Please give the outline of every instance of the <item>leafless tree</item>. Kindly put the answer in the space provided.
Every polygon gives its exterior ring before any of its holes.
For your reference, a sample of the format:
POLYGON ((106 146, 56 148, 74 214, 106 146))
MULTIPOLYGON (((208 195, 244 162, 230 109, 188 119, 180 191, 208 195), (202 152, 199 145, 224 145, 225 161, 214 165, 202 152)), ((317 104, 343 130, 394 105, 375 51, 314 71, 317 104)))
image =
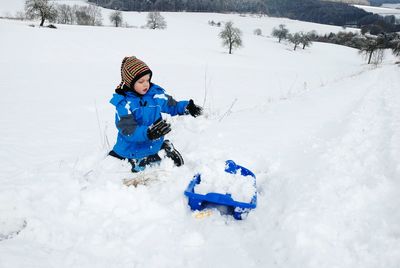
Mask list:
POLYGON ((400 56, 400 39, 399 39, 392 41, 392 51, 395 56, 400 56))
POLYGON ((76 21, 77 19, 77 24, 82 25, 101 26, 102 24, 102 16, 101 11, 99 7, 92 5, 88 5, 90 6, 74 6, 76 21))
POLYGON ((62 5, 57 5, 57 22, 63 24, 74 24, 75 21, 74 14, 73 10, 71 6, 64 4, 60 4, 62 5))
POLYGON ((232 50, 235 48, 243 47, 243 43, 241 37, 242 33, 240 29, 233 26, 233 22, 232 21, 228 21, 225 25, 224 29, 219 33, 219 37, 223 40, 222 41, 223 46, 228 47, 229 51, 229 54, 232 54, 232 50))
POLYGON ((289 42, 293 44, 294 45, 294 49, 295 51, 297 47, 298 47, 301 42, 301 35, 298 33, 294 33, 296 34, 289 34, 288 37, 289 42))
POLYGON ((382 44, 382 40, 378 37, 379 38, 371 37, 367 37, 362 44, 359 50, 359 54, 361 54, 365 56, 368 60, 368 64, 372 63, 377 64, 379 64, 383 59, 383 52, 385 47, 382 44))
POLYGON ((151 29, 163 29, 167 28, 167 24, 164 18, 160 13, 161 12, 149 12, 147 18, 147 22, 146 26, 151 29))
POLYGON ((18 20, 24 20, 26 19, 26 15, 25 12, 21 11, 17 11, 15 15, 15 18, 18 20))
POLYGON ((115 27, 120 27, 122 23, 123 20, 122 13, 121 11, 115 11, 110 14, 110 20, 113 24, 114 22, 115 27))
POLYGON ((256 28, 258 29, 255 29, 253 33, 258 36, 261 36, 262 34, 262 30, 260 28, 256 28))
POLYGON ((300 32, 300 45, 301 43, 303 47, 301 48, 305 49, 305 47, 307 47, 311 46, 312 43, 311 38, 311 34, 309 33, 300 32))
POLYGON ((27 17, 28 18, 32 19, 36 18, 40 18, 41 22, 40 21, 40 26, 44 25, 45 20, 54 20, 57 16, 57 12, 55 8, 52 3, 49 2, 49 0, 26 0, 25 3, 25 10, 27 17))
POLYGON ((273 36, 278 38, 279 43, 280 43, 282 39, 287 39, 289 34, 289 31, 284 24, 281 24, 277 27, 279 28, 273 28, 272 35, 273 36))

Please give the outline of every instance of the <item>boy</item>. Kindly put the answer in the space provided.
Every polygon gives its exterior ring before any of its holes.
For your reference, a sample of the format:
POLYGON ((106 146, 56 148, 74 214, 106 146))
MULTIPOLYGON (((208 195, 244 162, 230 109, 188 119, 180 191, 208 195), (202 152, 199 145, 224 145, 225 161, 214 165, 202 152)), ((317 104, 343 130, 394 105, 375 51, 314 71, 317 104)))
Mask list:
POLYGON ((132 172, 139 172, 152 163, 161 161, 158 151, 164 150, 167 156, 173 160, 176 166, 181 166, 184 162, 182 157, 169 140, 164 140, 164 136, 171 131, 171 125, 163 119, 161 113, 167 113, 173 116, 180 115, 189 114, 196 117, 202 114, 202 108, 194 104, 193 100, 185 101, 177 101, 156 84, 151 83, 152 72, 148 66, 142 61, 133 56, 123 58, 121 69, 121 75, 122 81, 115 91, 115 93, 110 101, 116 108, 115 122, 118 130, 118 135, 116 143, 109 155, 110 155, 122 160, 127 159, 132 165, 132 172))

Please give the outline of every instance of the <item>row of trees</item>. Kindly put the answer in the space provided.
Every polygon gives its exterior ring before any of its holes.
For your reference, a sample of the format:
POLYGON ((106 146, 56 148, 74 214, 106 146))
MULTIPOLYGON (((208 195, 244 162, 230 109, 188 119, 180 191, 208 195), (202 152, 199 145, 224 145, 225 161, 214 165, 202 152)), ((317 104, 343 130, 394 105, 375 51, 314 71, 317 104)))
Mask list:
MULTIPOLYGON (((243 46, 243 42, 241 37, 243 32, 238 28, 233 26, 233 22, 228 21, 222 30, 219 34, 219 36, 222 40, 222 45, 228 48, 229 54, 232 54, 232 50, 243 46)), ((288 30, 286 29, 285 25, 281 24, 278 29, 274 29, 272 35, 278 38, 280 43, 282 39, 287 39, 290 43, 294 44, 294 51, 301 43, 303 50, 306 47, 311 45, 311 39, 310 35, 302 32, 293 34, 290 34, 288 30)), ((261 29, 255 29, 254 32, 255 35, 262 35, 261 29)))
POLYGON ((337 33, 333 33, 327 34, 320 36, 315 33, 311 35, 311 40, 319 42, 333 43, 334 44, 342 45, 358 49, 360 53, 366 56, 368 64, 373 63, 378 63, 382 60, 381 57, 383 55, 383 51, 388 49, 392 51, 395 56, 400 56, 400 34, 395 33, 391 33, 387 34, 383 33, 376 36, 370 35, 363 35, 358 33, 348 32, 339 32, 337 33))
POLYGON ((302 32, 291 34, 289 32, 285 25, 281 24, 278 28, 274 28, 271 35, 278 38, 278 43, 285 39, 294 45, 294 51, 301 44, 304 48, 311 45, 313 41, 330 43, 352 47, 358 49, 360 54, 364 55, 367 59, 368 64, 372 63, 376 64, 382 62, 383 52, 387 49, 391 49, 394 55, 400 56, 400 34, 395 33, 387 34, 379 34, 378 36, 368 35, 363 35, 358 33, 348 32, 331 33, 320 36, 314 31, 306 33, 302 32))
POLYGON ((296 50, 298 46, 302 45, 302 48, 305 49, 305 47, 309 47, 312 43, 312 35, 315 33, 313 32, 306 33, 302 32, 295 33, 293 34, 289 33, 289 31, 284 24, 279 24, 278 28, 274 28, 272 32, 272 36, 278 38, 279 43, 283 40, 288 40, 290 43, 294 45, 294 50, 296 50))
MULTIPOLYGON (((158 12, 149 12, 147 16, 147 20, 146 27, 152 29, 164 29, 168 26, 167 25, 165 18, 158 12)), ((119 27, 122 25, 123 19, 122 12, 120 11, 115 11, 110 14, 110 20, 114 25, 115 27, 119 27)))
POLYGON ((56 15, 55 19, 49 21, 64 24, 73 24, 84 25, 101 26, 103 20, 101 11, 98 7, 93 5, 85 6, 76 6, 78 5, 71 6, 63 4, 61 5, 56 5, 55 7, 56 11, 56 15))
MULTIPOLYGON (((364 55, 369 63, 379 64, 383 58, 384 51, 390 48, 395 56, 400 56, 400 34, 395 33, 389 34, 381 34, 377 36, 367 35, 362 35, 358 33, 348 32, 330 33, 329 35, 319 36, 316 31, 304 32, 299 32, 291 34, 284 24, 282 24, 272 30, 272 36, 278 38, 279 44, 283 39, 294 45, 293 49, 296 50, 300 45, 304 49, 312 44, 313 41, 333 43, 336 44, 349 46, 358 49, 360 54, 364 55)), ((233 26, 233 22, 228 21, 218 36, 222 39, 223 46, 227 47, 230 55, 234 49, 243 46, 242 33, 240 29, 233 26)), ((255 35, 261 35, 261 29, 256 29, 254 32, 255 35)))
MULTIPOLYGON (((26 17, 29 19, 40 18, 40 26, 43 26, 45 21, 53 22, 63 24, 73 24, 84 25, 101 26, 103 20, 101 11, 99 7, 94 5, 80 6, 76 5, 72 6, 64 4, 58 5, 48 0, 26 0, 25 7, 26 17)), ((158 12, 148 12, 146 27, 153 29, 163 29, 167 27, 167 24, 163 16, 158 12)), ((122 12, 118 11, 115 11, 110 14, 109 20, 117 27, 122 26, 123 21, 122 12)))
POLYGON ((77 5, 71 6, 63 4, 61 5, 57 5, 52 2, 49 2, 49 0, 26 0, 25 5, 25 14, 28 19, 40 18, 40 26, 43 26, 45 21, 67 24, 91 25, 95 25, 97 26, 102 25, 102 16, 101 11, 98 7, 93 5, 85 6, 79 6, 77 5))

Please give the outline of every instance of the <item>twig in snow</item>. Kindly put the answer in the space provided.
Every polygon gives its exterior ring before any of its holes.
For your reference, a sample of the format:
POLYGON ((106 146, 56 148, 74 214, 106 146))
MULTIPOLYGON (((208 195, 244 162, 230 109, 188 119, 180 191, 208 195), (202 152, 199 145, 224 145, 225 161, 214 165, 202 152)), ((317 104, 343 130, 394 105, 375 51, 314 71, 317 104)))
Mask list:
POLYGON ((206 68, 204 78, 204 96, 202 108, 203 107, 204 109, 206 101, 207 97, 207 65, 206 68))
POLYGON ((106 147, 109 152, 110 149, 110 145, 109 140, 107 134, 107 123, 104 128, 104 147, 106 147))
POLYGON ((237 100, 237 98, 235 98, 232 103, 228 110, 223 114, 219 120, 219 122, 221 122, 225 116, 229 115, 231 113, 232 109, 235 104, 237 100))
POLYGON ((94 100, 95 109, 96 113, 97 120, 99 131, 100 143, 102 143, 102 133, 100 121, 98 110, 96 100, 94 100))

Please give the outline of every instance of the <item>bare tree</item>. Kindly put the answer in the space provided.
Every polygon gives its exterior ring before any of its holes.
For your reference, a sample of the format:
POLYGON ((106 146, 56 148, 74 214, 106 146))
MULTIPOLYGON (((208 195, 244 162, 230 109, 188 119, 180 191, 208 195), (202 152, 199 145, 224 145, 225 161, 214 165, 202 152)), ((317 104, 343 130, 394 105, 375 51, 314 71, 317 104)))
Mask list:
POLYGON ((377 64, 381 62, 383 58, 383 52, 384 48, 380 39, 379 38, 367 37, 362 44, 360 49, 359 50, 359 54, 363 54, 368 60, 368 64, 373 63, 377 64))
POLYGON ((378 65, 378 64, 382 63, 382 62, 384 58, 385 49, 379 49, 375 52, 377 53, 374 53, 372 58, 372 62, 374 65, 378 65))
POLYGON ((57 22, 63 24, 73 24, 75 19, 74 18, 74 13, 71 6, 64 4, 60 4, 62 5, 57 5, 57 22))
POLYGON ((400 56, 400 39, 399 39, 392 41, 392 51, 395 56, 400 56))
POLYGON ((259 28, 258 28, 254 30, 253 33, 258 36, 261 36, 262 34, 262 30, 259 28))
POLYGON ((21 11, 17 11, 15 15, 15 18, 18 20, 24 20, 26 19, 26 15, 25 12, 21 11))
POLYGON ((293 44, 294 46, 294 50, 296 50, 296 49, 301 42, 301 37, 299 33, 295 33, 294 35, 290 34, 289 33, 288 38, 289 42, 293 44))
POLYGON ((146 26, 151 29, 165 29, 167 26, 167 24, 164 18, 160 13, 161 12, 149 12, 147 18, 147 22, 146 26))
POLYGON ((224 29, 219 33, 219 37, 223 40, 222 41, 223 46, 228 47, 229 51, 229 54, 232 54, 232 50, 235 48, 243 47, 243 43, 241 37, 242 33, 240 29, 235 27, 233 27, 233 23, 232 21, 228 21, 225 25, 224 29))
POLYGON ((100 26, 102 25, 102 19, 103 21, 101 9, 98 6, 94 5, 89 5, 87 9, 88 15, 89 13, 91 20, 91 24, 89 25, 100 26))
POLYGON ((281 24, 277 27, 279 28, 273 28, 272 35, 273 36, 278 38, 279 43, 280 43, 282 39, 287 39, 288 37, 289 31, 284 24, 281 24))
POLYGON ((76 6, 76 4, 73 8, 75 11, 75 15, 77 23, 77 24, 82 25, 102 26, 102 16, 101 11, 98 7, 93 5, 85 6, 76 6))
POLYGON ((304 46, 301 48, 305 49, 305 47, 307 47, 311 46, 312 43, 311 38, 311 34, 309 33, 300 32, 300 44, 301 44, 304 46))
POLYGON ((115 27, 120 27, 122 23, 123 19, 122 16, 122 12, 120 11, 115 11, 110 14, 110 20, 113 24, 114 22, 115 27))
POLYGON ((49 0, 26 0, 25 3, 25 10, 27 17, 32 19, 36 18, 40 18, 41 22, 40 21, 40 26, 43 26, 45 20, 54 20, 57 16, 57 12, 53 5, 54 4, 49 3, 49 0))

